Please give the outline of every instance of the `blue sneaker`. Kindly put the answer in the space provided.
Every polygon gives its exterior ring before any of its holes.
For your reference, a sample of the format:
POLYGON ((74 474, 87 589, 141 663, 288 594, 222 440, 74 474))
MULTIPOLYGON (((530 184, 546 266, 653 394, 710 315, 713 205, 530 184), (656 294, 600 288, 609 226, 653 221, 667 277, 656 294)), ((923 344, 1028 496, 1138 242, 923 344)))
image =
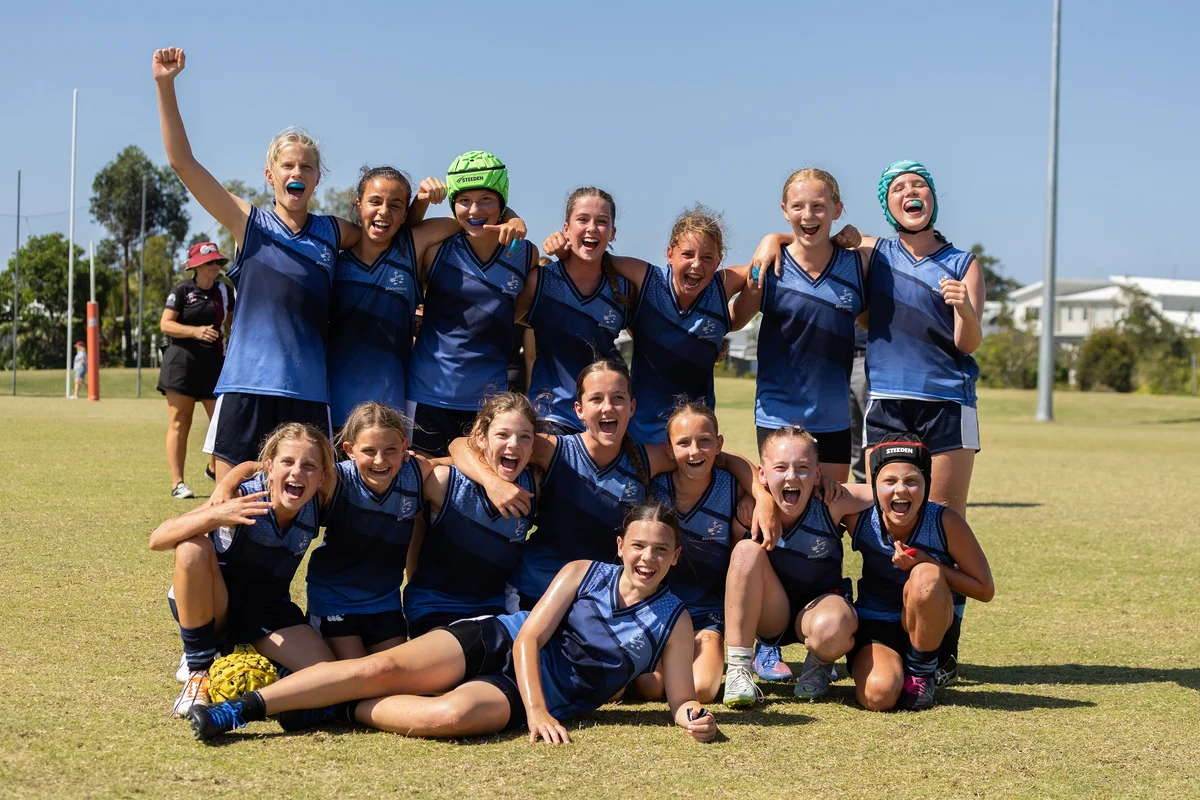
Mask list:
POLYGON ((793 674, 787 664, 781 660, 781 649, 777 646, 759 644, 753 664, 754 670, 760 680, 781 682, 793 679, 793 674))
POLYGON ((211 706, 193 705, 187 712, 187 717, 192 727, 195 738, 199 741, 207 742, 220 735, 246 726, 247 722, 242 714, 243 704, 240 700, 219 703, 211 706))
POLYGON ((289 732, 301 730, 325 725, 350 722, 348 715, 348 703, 340 703, 334 705, 316 709, 306 709, 283 712, 278 715, 277 719, 282 729, 289 732))

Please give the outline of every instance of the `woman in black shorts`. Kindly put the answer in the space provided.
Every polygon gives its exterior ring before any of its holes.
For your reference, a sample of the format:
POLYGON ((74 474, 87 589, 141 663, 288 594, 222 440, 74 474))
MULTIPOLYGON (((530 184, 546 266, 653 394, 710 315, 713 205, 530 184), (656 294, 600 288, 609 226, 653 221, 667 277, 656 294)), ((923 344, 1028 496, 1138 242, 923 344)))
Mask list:
MULTIPOLYGON (((171 339, 164 353, 157 389, 167 397, 169 416, 166 443, 167 462, 171 473, 172 496, 178 499, 193 498, 194 494, 183 481, 188 439, 196 401, 200 401, 211 419, 215 404, 214 389, 224 361, 224 335, 232 321, 234 294, 233 289, 215 280, 228 261, 213 242, 199 242, 190 247, 186 269, 194 270, 193 276, 176 285, 168 295, 159 328, 171 339)), ((205 471, 210 480, 215 476, 211 462, 205 471)))

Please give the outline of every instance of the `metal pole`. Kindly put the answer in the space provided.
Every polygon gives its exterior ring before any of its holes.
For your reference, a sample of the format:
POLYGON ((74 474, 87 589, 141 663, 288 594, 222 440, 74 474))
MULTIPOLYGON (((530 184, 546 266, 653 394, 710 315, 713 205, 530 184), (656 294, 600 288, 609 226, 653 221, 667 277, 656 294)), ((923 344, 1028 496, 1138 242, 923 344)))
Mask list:
POLYGON ((21 173, 18 169, 17 180, 16 248, 13 281, 13 317, 12 340, 12 396, 16 396, 17 388, 18 344, 19 300, 19 264, 20 242, 20 214, 21 192, 21 173))
POLYGON ((78 91, 76 88, 73 93, 71 160, 70 177, 71 181, 70 196, 68 249, 68 290, 66 332, 66 389, 65 396, 70 397, 73 387, 73 373, 72 366, 73 344, 71 340, 73 311, 74 247, 73 241, 75 210, 76 135, 77 125, 77 99, 78 91))
POLYGON ((1061 0, 1053 0, 1052 48, 1049 157, 1047 180, 1046 230, 1041 318, 1041 335, 1039 346, 1037 421, 1053 421, 1053 392, 1055 357, 1055 311, 1056 231, 1059 125, 1058 121, 1061 23, 1061 0))
POLYGON ((141 252, 138 275, 138 310, 137 359, 136 396, 141 397, 142 371, 143 327, 144 264, 145 256, 146 195, 147 183, 147 176, 143 174, 142 183, 141 214, 140 247, 141 252))

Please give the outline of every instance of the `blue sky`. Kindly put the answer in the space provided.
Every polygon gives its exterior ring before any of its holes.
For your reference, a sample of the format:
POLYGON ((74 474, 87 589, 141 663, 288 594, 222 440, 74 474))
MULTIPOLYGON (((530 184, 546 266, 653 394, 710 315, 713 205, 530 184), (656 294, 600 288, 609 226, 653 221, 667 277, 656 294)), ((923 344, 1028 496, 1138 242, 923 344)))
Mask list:
MULTIPOLYGON (((6 13, 7 44, 0 52, 0 119, 0 251, 6 261, 14 246, 15 171, 23 172, 22 210, 35 234, 67 229, 68 209, 71 89, 80 90, 76 240, 103 237, 85 211, 93 174, 129 143, 164 161, 149 61, 155 46, 185 46, 189 62, 177 85, 196 156, 219 178, 259 179, 269 137, 288 124, 304 125, 323 141, 331 186, 350 185, 362 164, 392 163, 416 177, 440 174, 465 149, 492 149, 511 167, 512 199, 538 243, 561 223, 565 195, 578 184, 600 184, 618 199, 617 251, 659 261, 674 215, 697 200, 723 211, 731 231, 729 263, 745 262, 762 233, 782 228, 778 197, 785 176, 802 165, 827 168, 841 181, 847 221, 874 235, 888 232, 874 194, 878 172, 898 157, 921 159, 934 174, 942 203, 938 228, 961 247, 980 241, 1023 283, 1040 278, 1044 235, 1051 3, 1047 0, 994 3, 778 3, 650 2, 481 4, 469 3, 371 3, 354 16, 351 4, 211 2, 120 5, 120 13, 96 3, 22 4, 6 13)), ((1062 74, 1059 275, 1089 278, 1114 273, 1200 278, 1186 193, 1199 184, 1200 54, 1192 44, 1200 15, 1194 3, 1065 0, 1062 74)), ((193 230, 211 228, 212 220, 193 203, 193 230)))

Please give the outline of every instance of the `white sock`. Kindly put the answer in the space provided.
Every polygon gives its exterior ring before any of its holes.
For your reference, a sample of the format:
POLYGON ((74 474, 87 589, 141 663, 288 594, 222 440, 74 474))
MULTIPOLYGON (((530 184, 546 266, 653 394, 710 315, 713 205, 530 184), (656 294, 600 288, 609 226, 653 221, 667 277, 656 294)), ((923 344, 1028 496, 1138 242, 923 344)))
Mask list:
POLYGON ((753 662, 754 656, 754 647, 741 647, 727 646, 727 665, 731 667, 742 667, 749 668, 753 662))

